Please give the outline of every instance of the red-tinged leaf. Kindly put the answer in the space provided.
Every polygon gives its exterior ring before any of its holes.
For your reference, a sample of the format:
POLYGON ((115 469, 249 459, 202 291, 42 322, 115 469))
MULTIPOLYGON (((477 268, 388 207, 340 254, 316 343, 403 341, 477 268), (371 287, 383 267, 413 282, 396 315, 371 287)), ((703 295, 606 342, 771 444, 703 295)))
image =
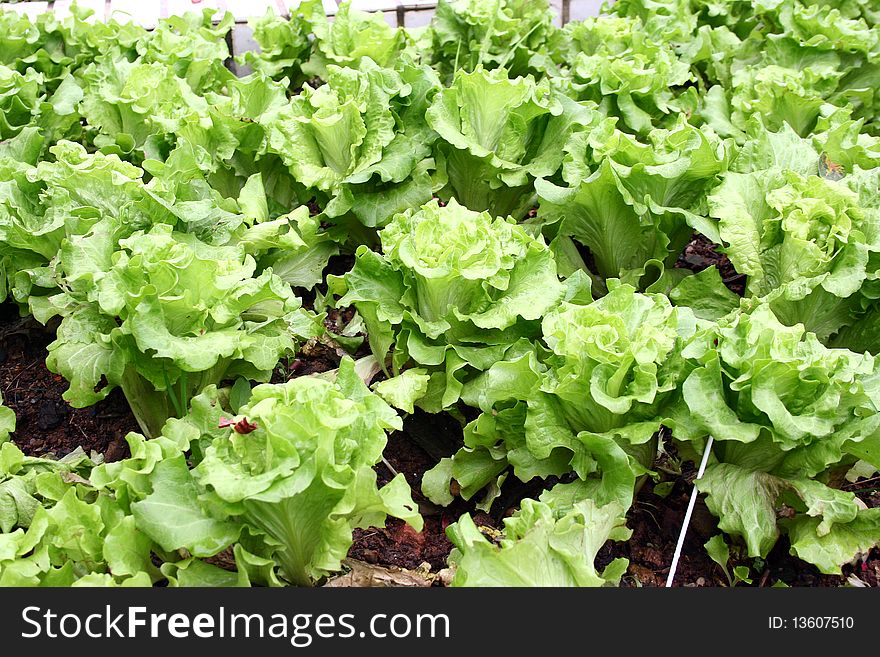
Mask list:
POLYGON ((247 418, 245 417, 240 420, 236 422, 233 428, 237 433, 242 434, 248 434, 254 431, 258 428, 258 424, 249 422, 247 418))

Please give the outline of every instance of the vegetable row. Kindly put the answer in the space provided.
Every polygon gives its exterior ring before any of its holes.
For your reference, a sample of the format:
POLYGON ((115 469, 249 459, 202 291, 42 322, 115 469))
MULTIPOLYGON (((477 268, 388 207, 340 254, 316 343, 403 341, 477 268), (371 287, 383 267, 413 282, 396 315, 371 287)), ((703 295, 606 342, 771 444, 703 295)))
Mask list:
MULTIPOLYGON (((167 19, 155 31, 73 17, 0 15, 0 294, 43 323, 61 318, 46 364, 70 383, 64 398, 76 408, 92 405, 121 387, 143 432, 127 435, 131 458, 111 464, 79 451, 57 460, 25 455, 9 441, 0 446, 0 584, 51 585, 310 585, 339 570, 357 527, 382 526, 389 515, 420 529, 423 521, 402 475, 379 485, 375 469, 390 433, 416 408, 461 419, 464 445, 424 475, 421 493, 440 506, 459 496, 488 510, 508 479, 547 481, 539 500, 524 500, 499 539, 481 531, 467 514, 449 528, 456 585, 601 585, 617 583, 628 565, 620 558, 599 572, 594 559, 607 540, 627 540, 626 513, 664 450, 698 461, 711 435, 716 443, 699 487, 720 525, 752 557, 765 557, 783 534, 795 555, 831 574, 880 542, 880 514, 842 487, 846 475, 870 478, 880 466, 880 237, 880 125, 874 103, 880 83, 880 30, 871 3, 739 2, 616 2, 604 16, 556 28, 546 3, 520 0, 440 2, 433 23, 421 32, 396 29, 345 4, 331 23, 316 0, 304 2, 289 20, 267 16, 251 22, 261 51, 240 58, 254 72, 237 78, 225 66, 230 16, 212 23, 210 13, 167 19), (717 244, 746 282, 743 297, 731 291, 715 267, 694 273, 675 264, 695 232, 717 244), (332 373, 269 384, 279 361, 318 341, 346 354, 332 373), (354 256, 350 272, 329 275, 338 254, 354 256), (351 306, 352 319, 326 321, 351 306)), ((14 416, 3 408, 2 437, 14 431, 14 416)))

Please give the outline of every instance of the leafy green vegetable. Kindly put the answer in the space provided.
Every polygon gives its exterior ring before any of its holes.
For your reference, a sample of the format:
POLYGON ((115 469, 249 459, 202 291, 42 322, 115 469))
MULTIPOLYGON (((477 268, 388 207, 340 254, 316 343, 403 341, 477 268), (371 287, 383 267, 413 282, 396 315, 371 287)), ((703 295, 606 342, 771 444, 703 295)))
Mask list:
POLYGON ((629 564, 625 559, 616 559, 601 573, 597 572, 594 561, 599 550, 607 540, 627 540, 632 533, 625 527, 622 508, 614 504, 598 507, 590 500, 580 502, 564 513, 556 513, 548 504, 526 499, 520 511, 505 520, 504 535, 497 545, 481 533, 467 514, 446 531, 456 547, 449 559, 455 570, 452 586, 531 586, 556 587, 587 586, 591 587, 616 585, 629 564))
POLYGON ((296 13, 291 13, 289 20, 279 17, 269 9, 265 15, 248 18, 248 23, 253 32, 253 38, 259 47, 259 51, 246 51, 237 57, 239 62, 276 80, 287 78, 292 86, 297 87, 302 85, 307 77, 302 70, 302 66, 309 59, 312 49, 312 44, 309 36, 311 31, 307 16, 311 15, 311 6, 316 4, 315 0, 301 2, 296 13))
POLYGON ((89 482, 78 473, 86 473, 93 464, 79 449, 59 461, 24 456, 13 444, 7 443, 0 446, 0 535, 0 586, 65 586, 82 585, 99 577, 104 584, 147 586, 161 577, 151 562, 152 542, 135 527, 134 519, 115 505, 111 497, 95 493, 89 482))
POLYGON ((453 198, 473 211, 488 211, 494 216, 511 216, 521 220, 535 202, 533 184, 535 178, 554 176, 562 163, 563 147, 572 134, 592 122, 594 115, 589 106, 577 103, 553 88, 547 79, 537 83, 531 76, 510 80, 502 68, 490 72, 478 67, 473 73, 457 72, 451 85, 438 93, 426 114, 427 123, 440 135, 436 150, 446 184, 439 194, 444 199, 453 198))
MULTIPOLYGON (((352 541, 351 529, 384 524, 386 514, 401 518, 420 531, 423 524, 402 474, 378 489, 373 467, 380 459, 386 440, 385 431, 402 427, 395 412, 367 388, 355 372, 353 360, 343 359, 334 382, 315 377, 300 377, 282 385, 256 387, 248 404, 239 411, 254 428, 252 432, 210 429, 213 439, 201 463, 193 470, 194 480, 208 491, 205 498, 206 509, 246 528, 260 539, 251 549, 278 562, 283 577, 292 584, 307 585, 338 569, 352 541)), ((154 499, 163 486, 176 490, 172 482, 159 482, 153 474, 154 499)))
POLYGON ((682 118, 670 130, 658 129, 649 132, 647 144, 617 129, 614 118, 601 122, 593 130, 577 133, 566 143, 562 176, 569 185, 563 188, 547 180, 538 180, 536 186, 540 199, 539 219, 546 224, 559 224, 556 229, 558 236, 571 238, 589 249, 597 272, 602 279, 616 277, 639 282, 651 260, 670 268, 695 229, 710 236, 717 232, 701 215, 705 213, 705 193, 717 183, 718 176, 728 168, 729 146, 707 131, 694 128, 682 118))
POLYGON ((834 574, 878 545, 878 515, 842 484, 880 472, 880 75, 880 11, 872 0, 616 0, 599 16, 557 27, 549 2, 442 0, 425 28, 400 28, 344 2, 330 21, 320 0, 305 0, 287 17, 264 16, 250 21, 260 49, 227 68, 233 16, 209 10, 161 20, 154 30, 94 17, 85 9, 28 16, 0 10, 0 297, 43 323, 61 317, 46 364, 71 384, 64 397, 77 407, 93 404, 121 386, 144 432, 126 436, 131 458, 109 463, 78 450, 60 459, 26 456, 10 442, 16 418, 0 401, 0 584, 58 586, 268 586, 315 584, 340 569, 356 528, 384 524, 389 514, 420 528, 421 520, 402 476, 379 488, 374 468, 401 414, 447 413, 463 425, 462 443, 422 446, 442 459, 422 477, 422 492, 437 505, 472 499, 480 511, 506 512, 522 482, 555 484, 507 518, 504 534, 478 528, 468 515, 452 525, 454 585, 604 585, 617 583, 628 564, 619 559, 599 574, 594 561, 604 542, 628 538, 624 517, 660 449, 692 461, 715 443, 699 487, 723 532, 706 545, 732 584, 751 578, 742 556, 762 559, 785 533, 794 555, 834 574), (300 376, 305 356, 355 354, 366 342, 373 354, 318 376, 300 376), (703 254, 702 240, 715 244, 717 267, 703 254), (291 381, 260 386, 275 373, 291 381))
POLYGON ((9 435, 15 430, 16 422, 16 417, 14 411, 3 404, 2 396, 0 396, 0 445, 9 439, 9 435))
POLYGON ((567 29, 571 44, 572 91, 578 99, 594 101, 606 116, 620 117, 621 124, 629 132, 646 136, 653 128, 672 127, 680 114, 692 112, 698 102, 692 84, 697 80, 685 61, 681 61, 670 44, 653 40, 644 33, 639 22, 628 19, 598 17, 571 24, 567 29))
POLYGON ((505 69, 512 78, 531 74, 538 78, 544 75, 558 75, 562 69, 562 53, 565 43, 561 30, 553 24, 549 3, 544 0, 493 0, 488 2, 477 0, 439 0, 435 15, 420 43, 427 51, 425 55, 444 78, 451 79, 457 70, 472 72, 481 66, 487 70, 505 69))
POLYGON ((405 30, 391 27, 385 20, 381 12, 368 13, 353 8, 350 0, 340 4, 332 21, 327 20, 322 2, 309 2, 300 6, 299 11, 304 14, 314 35, 314 45, 312 57, 303 68, 304 73, 325 79, 330 66, 360 68, 367 59, 381 67, 393 68, 397 60, 406 53, 411 52, 411 39, 405 30))
MULTIPOLYGON (((266 380, 282 355, 293 352, 298 338, 308 338, 318 330, 309 314, 300 309, 300 301, 270 269, 255 277, 256 262, 240 246, 210 246, 187 233, 175 233, 170 225, 160 224, 119 241, 118 251, 108 243, 100 260, 90 261, 89 284, 81 293, 71 290, 49 297, 38 318, 44 321, 56 313, 63 316, 56 340, 49 346, 48 368, 63 374, 72 385, 64 396, 73 406, 84 407, 105 397, 115 386, 121 386, 145 433, 155 437, 168 417, 183 415, 190 399, 205 386, 237 375, 266 380)), ((85 254, 71 250, 66 270, 72 272, 85 254)))
POLYGON ((314 89, 306 84, 302 93, 285 106, 258 120, 267 130, 267 149, 277 154, 289 168, 294 178, 304 186, 325 194, 327 198, 326 212, 329 217, 339 217, 351 212, 360 223, 371 228, 384 226, 394 213, 429 201, 433 186, 427 173, 434 134, 424 123, 424 111, 439 83, 434 73, 425 67, 405 66, 400 72, 380 67, 368 59, 363 59, 359 70, 329 66, 325 84, 314 89))
MULTIPOLYGON (((737 271, 747 276, 746 295, 766 298, 779 318, 789 326, 800 322, 825 341, 864 312, 860 290, 876 277, 875 253, 880 249, 877 239, 880 214, 876 199, 876 172, 863 170, 855 163, 851 172, 841 179, 819 175, 821 158, 810 141, 799 139, 788 127, 772 134, 755 122, 753 141, 743 148, 735 162, 735 170, 725 174, 723 182, 709 197, 709 213, 718 219, 718 232, 737 271)), ((863 347, 876 350, 874 344, 863 347)))
POLYGON ((547 345, 497 363, 465 385, 461 398, 484 412, 464 429, 464 448, 425 477, 423 492, 436 503, 448 502, 449 480, 456 480, 466 500, 489 484, 510 464, 520 480, 576 473, 576 479, 555 489, 557 501, 591 499, 600 505, 614 503, 627 510, 632 502, 637 478, 651 466, 658 446, 654 438, 663 421, 664 411, 676 400, 678 388, 689 369, 679 354, 683 344, 696 330, 696 320, 686 308, 673 308, 663 295, 640 295, 630 286, 620 285, 601 299, 587 305, 564 303, 547 314, 543 322, 543 342, 547 345))
MULTIPOLYGON (((777 540, 781 529, 777 519, 783 508, 792 509, 795 518, 805 516, 817 518, 816 538, 827 536, 837 525, 846 526, 860 514, 854 494, 831 487, 831 474, 863 458, 876 466, 880 461, 876 437, 880 424, 877 405, 876 366, 872 356, 823 347, 814 334, 804 332, 803 326, 786 327, 779 322, 765 303, 724 322, 700 331, 682 354, 697 365, 682 384, 682 400, 669 419, 676 441, 700 441, 709 434, 715 437, 714 457, 697 485, 707 496, 707 505, 718 517, 721 530, 744 537, 750 557, 766 556, 777 540)), ((800 541, 811 541, 802 531, 800 541)))
POLYGON ((545 244, 508 220, 468 210, 452 200, 445 208, 434 200, 418 210, 398 214, 380 233, 384 256, 360 246, 353 270, 342 278, 331 278, 331 292, 340 295, 337 306, 355 305, 366 324, 371 350, 382 365, 393 346, 392 362, 395 373, 411 362, 433 368, 433 387, 442 398, 435 402, 445 408, 456 402, 461 385, 455 373, 466 365, 483 371, 513 347, 518 339, 538 335, 538 319, 562 298, 563 289, 558 280, 552 254, 545 244))

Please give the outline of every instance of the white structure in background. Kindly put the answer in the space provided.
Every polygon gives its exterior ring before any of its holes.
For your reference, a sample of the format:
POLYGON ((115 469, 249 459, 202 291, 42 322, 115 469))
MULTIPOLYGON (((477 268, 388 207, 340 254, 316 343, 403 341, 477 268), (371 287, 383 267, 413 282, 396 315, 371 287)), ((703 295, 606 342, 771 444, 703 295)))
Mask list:
MULTIPOLYGON (((106 19, 112 17, 119 21, 131 20, 147 28, 153 28, 160 18, 206 8, 232 12, 237 23, 245 24, 250 16, 262 15, 269 11, 284 15, 299 4, 297 0, 77 0, 79 5, 94 10, 96 19, 106 19)), ((436 0, 353 0, 353 7, 366 11, 382 11, 390 24, 414 27, 427 25, 437 4, 436 0)), ((550 0, 557 13, 557 22, 561 22, 562 16, 567 7, 569 20, 577 20, 598 14, 603 0, 550 0)), ((0 8, 34 16, 51 9, 61 14, 68 13, 73 0, 61 0, 7 4, 0 1, 0 8)), ((333 16, 339 4, 334 0, 322 0, 328 16, 333 16)))
MULTIPOLYGON (((106 20, 112 18, 121 22, 130 20, 148 29, 153 29, 161 18, 206 9, 215 9, 219 12, 231 11, 237 23, 232 31, 230 45, 234 55, 259 48, 252 38, 252 32, 247 24, 248 17, 264 15, 269 11, 283 15, 299 5, 299 0, 77 0, 77 5, 94 10, 93 20, 106 20)), ((429 24, 438 0, 352 0, 353 7, 365 11, 381 11, 389 24, 410 27, 420 27, 429 24)), ((568 20, 578 20, 598 14, 604 0, 549 0, 556 12, 556 23, 561 25, 564 13, 568 13, 568 20)), ((69 13, 73 0, 59 0, 8 4, 0 1, 0 8, 33 16, 51 10, 62 15, 69 13)), ((328 17, 335 14, 339 3, 334 0, 322 0, 328 17)))

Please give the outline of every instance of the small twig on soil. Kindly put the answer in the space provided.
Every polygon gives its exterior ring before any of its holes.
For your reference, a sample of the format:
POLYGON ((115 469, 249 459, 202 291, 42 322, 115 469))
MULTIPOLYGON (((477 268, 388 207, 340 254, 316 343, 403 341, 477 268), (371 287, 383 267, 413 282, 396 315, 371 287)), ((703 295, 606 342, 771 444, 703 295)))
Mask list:
POLYGON ((382 461, 392 474, 393 476, 397 476, 399 474, 397 470, 393 467, 387 459, 383 456, 382 461))
MULTIPOLYGON (((641 508, 638 510, 642 511, 648 515, 652 520, 657 527, 658 529, 662 531, 662 528, 653 513, 645 508, 641 508)), ((640 503, 640 507, 642 503, 640 503)))
POLYGON ((876 481, 880 481, 880 476, 872 477, 872 478, 850 483, 843 486, 842 485, 842 489, 849 490, 860 487, 866 484, 872 483, 876 481))
POLYGON ((769 579, 769 575, 770 573, 769 569, 765 569, 761 577, 759 584, 759 588, 761 588, 765 586, 768 579, 769 579))
POLYGON ((36 365, 38 361, 34 361, 27 366, 23 368, 18 372, 16 374, 10 382, 9 381, 8 387, 13 386, 21 375, 25 372, 31 369, 36 365))
POLYGON ((86 440, 89 440, 89 436, 85 432, 77 423, 73 423, 71 422, 72 425, 76 427, 86 440))

